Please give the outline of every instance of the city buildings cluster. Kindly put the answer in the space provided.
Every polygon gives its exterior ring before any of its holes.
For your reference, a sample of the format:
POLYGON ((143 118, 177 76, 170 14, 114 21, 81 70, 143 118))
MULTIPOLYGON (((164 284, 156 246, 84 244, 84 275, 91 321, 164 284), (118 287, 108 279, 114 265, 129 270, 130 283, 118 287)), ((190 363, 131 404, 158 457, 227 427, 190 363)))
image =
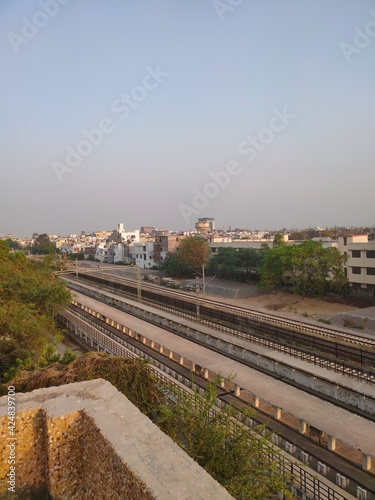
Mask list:
MULTIPOLYGON (((213 256, 222 248, 232 247, 238 250, 247 248, 260 249, 264 243, 272 244, 275 233, 283 233, 285 244, 292 245, 301 243, 303 239, 297 238, 302 235, 311 239, 322 242, 324 247, 335 247, 342 253, 347 255, 346 272, 349 284, 352 288, 375 289, 375 245, 374 228, 367 228, 367 231, 352 231, 348 228, 336 228, 329 230, 319 227, 312 229, 299 231, 283 229, 279 231, 239 229, 241 228, 216 229, 214 218, 204 217, 197 220, 194 231, 180 232, 159 229, 149 226, 142 226, 140 230, 126 231, 123 223, 119 223, 116 230, 108 231, 94 231, 90 233, 82 231, 80 235, 73 234, 68 236, 49 235, 50 242, 60 251, 63 256, 78 257, 108 264, 133 264, 145 269, 151 269, 158 265, 177 249, 181 241, 188 236, 198 235, 208 240, 213 256)), ((31 246, 37 234, 30 238, 14 238, 10 233, 0 238, 16 240, 21 247, 31 246)))

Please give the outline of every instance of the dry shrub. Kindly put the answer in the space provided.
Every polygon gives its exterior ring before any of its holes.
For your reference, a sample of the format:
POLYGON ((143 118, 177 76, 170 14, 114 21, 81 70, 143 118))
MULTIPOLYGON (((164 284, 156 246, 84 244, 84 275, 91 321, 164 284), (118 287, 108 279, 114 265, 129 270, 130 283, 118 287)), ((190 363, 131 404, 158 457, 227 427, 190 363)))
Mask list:
POLYGON ((27 392, 37 389, 102 378, 108 381, 113 385, 144 413, 149 414, 160 402, 160 394, 156 387, 156 382, 150 371, 146 362, 140 359, 128 359, 107 354, 94 352, 79 358, 66 366, 59 363, 55 363, 47 367, 31 371, 24 371, 13 379, 0 387, 0 393, 5 395, 9 385, 15 386, 17 392, 27 392))

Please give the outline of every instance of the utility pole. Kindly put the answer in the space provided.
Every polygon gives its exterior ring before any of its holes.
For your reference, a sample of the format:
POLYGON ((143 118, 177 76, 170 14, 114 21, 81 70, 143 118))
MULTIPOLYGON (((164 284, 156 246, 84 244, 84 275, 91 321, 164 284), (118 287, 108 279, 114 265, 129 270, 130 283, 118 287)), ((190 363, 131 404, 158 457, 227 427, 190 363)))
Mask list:
POLYGON ((206 265, 202 264, 202 280, 203 296, 203 304, 205 304, 205 266, 206 265))
POLYGON ((138 302, 140 302, 142 301, 141 294, 141 270, 140 266, 136 265, 136 269, 137 287, 137 296, 138 302))
POLYGON ((197 275, 196 277, 196 311, 197 319, 199 319, 200 315, 199 297, 199 279, 197 275))

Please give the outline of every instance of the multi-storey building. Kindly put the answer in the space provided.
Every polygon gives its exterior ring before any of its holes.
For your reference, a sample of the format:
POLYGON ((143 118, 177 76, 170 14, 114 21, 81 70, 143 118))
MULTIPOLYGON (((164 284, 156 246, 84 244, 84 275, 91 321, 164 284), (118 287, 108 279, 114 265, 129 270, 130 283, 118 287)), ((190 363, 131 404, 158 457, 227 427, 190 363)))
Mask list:
POLYGON ((121 243, 125 242, 129 244, 133 242, 139 242, 140 240, 140 235, 139 230, 129 231, 131 232, 125 231, 123 223, 119 223, 118 226, 117 230, 113 230, 111 234, 108 239, 108 242, 121 243))
POLYGON ((134 243, 129 247, 130 255, 130 262, 142 268, 151 268, 155 265, 154 256, 154 245, 151 241, 146 243, 134 243))
POLYGON ((345 234, 338 237, 338 247, 341 252, 347 255, 348 259, 346 264, 347 276, 349 284, 352 288, 375 289, 375 241, 368 241, 368 234, 345 234))
POLYGON ((154 260, 156 264, 158 264, 167 258, 168 254, 173 253, 176 251, 180 243, 185 237, 185 236, 181 234, 179 235, 156 235, 154 243, 154 260))
POLYGON ((130 260, 129 245, 121 243, 117 243, 119 244, 112 244, 108 249, 108 263, 111 264, 122 263, 126 264, 130 264, 131 262, 130 260))

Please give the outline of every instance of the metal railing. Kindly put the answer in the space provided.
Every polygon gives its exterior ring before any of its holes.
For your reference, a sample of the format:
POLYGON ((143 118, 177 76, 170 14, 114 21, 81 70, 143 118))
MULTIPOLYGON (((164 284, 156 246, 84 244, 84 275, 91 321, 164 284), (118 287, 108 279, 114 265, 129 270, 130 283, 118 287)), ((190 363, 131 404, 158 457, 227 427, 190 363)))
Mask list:
MULTIPOLYGON (((255 318, 267 322, 294 328, 296 330, 309 332, 328 337, 333 337, 343 339, 349 342, 357 344, 364 344, 375 347, 375 340, 332 328, 320 326, 298 320, 294 320, 273 314, 261 312, 256 310, 229 305, 222 302, 210 299, 206 299, 204 305, 201 299, 200 305, 212 306, 217 309, 233 312, 242 316, 255 318)), ((185 300, 194 304, 196 300, 187 294, 182 292, 178 292, 162 287, 163 295, 185 300)), ((127 278, 108 276, 103 276, 102 279, 112 282, 124 283, 134 287, 134 281, 127 278)), ((149 290, 153 292, 161 290, 160 286, 142 283, 142 289, 149 290)), ((85 273, 89 277, 90 273, 85 273)))
MULTIPOLYGON (((175 310, 167 306, 154 303, 152 307, 195 323, 201 325, 214 329, 256 344, 266 348, 279 351, 290 356, 336 372, 371 384, 375 382, 375 374, 366 371, 357 366, 353 366, 347 363, 330 358, 315 354, 307 351, 302 348, 298 348, 273 340, 268 339, 259 335, 251 333, 243 332, 227 326, 204 319, 198 318, 194 315, 181 311, 175 310)), ((117 307, 121 304, 121 309, 134 314, 138 310, 145 311, 141 307, 125 303, 118 299, 110 299, 117 301, 117 307)), ((108 302, 108 296, 103 292, 92 292, 91 296, 96 297, 101 294, 108 302)), ((86 292, 87 295, 87 289, 83 287, 86 292)))
MULTIPOLYGON (((150 369, 160 384, 167 388, 174 396, 180 392, 187 395, 192 393, 188 388, 182 387, 181 383, 192 386, 192 381, 183 376, 180 385, 170 377, 176 377, 176 373, 168 367, 159 361, 144 353, 133 345, 101 326, 93 327, 70 311, 64 311, 58 315, 67 326, 72 326, 74 330, 78 329, 89 339, 95 342, 96 346, 109 353, 119 356, 130 358, 144 357, 156 363, 155 365, 150 365, 150 369), (170 376, 165 375, 162 370, 168 372, 170 376)), ((269 456, 271 461, 276 464, 281 473, 289 477, 293 478, 293 486, 294 490, 299 490, 306 495, 313 495, 313 498, 319 500, 347 500, 349 494, 342 494, 337 490, 310 472, 304 466, 294 462, 282 452, 276 451, 273 445, 267 444, 264 449, 269 456)), ((233 419, 233 425, 246 425, 246 419, 242 419, 243 421, 233 419)), ((213 411, 220 411, 219 407, 213 411)), ((135 333, 129 329, 130 334, 135 333)))

